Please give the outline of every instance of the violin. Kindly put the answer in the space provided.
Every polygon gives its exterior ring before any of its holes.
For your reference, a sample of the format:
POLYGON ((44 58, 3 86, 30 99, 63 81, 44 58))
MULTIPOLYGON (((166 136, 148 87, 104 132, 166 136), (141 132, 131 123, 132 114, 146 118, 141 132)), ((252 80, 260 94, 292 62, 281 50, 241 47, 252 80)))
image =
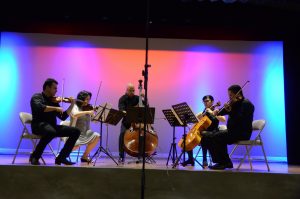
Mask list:
POLYGON ((250 81, 246 81, 242 87, 241 88, 229 101, 225 103, 223 107, 218 111, 220 113, 224 108, 227 112, 231 112, 233 104, 235 104, 237 102, 242 100, 243 98, 240 94, 240 93, 242 90, 250 81))
POLYGON ((64 98, 66 97, 63 98, 55 96, 51 97, 50 100, 54 103, 61 103, 59 102, 71 103, 71 102, 70 98, 64 98))
MULTIPOLYGON (((60 97, 54 96, 49 99, 54 103, 61 103, 59 102, 71 103, 71 99, 66 97, 62 98, 60 97)), ((83 103, 84 101, 78 99, 74 99, 75 102, 78 102, 83 103)), ((90 103, 89 105, 91 106, 90 103)))
POLYGON ((99 106, 94 107, 90 104, 88 104, 85 106, 80 107, 82 108, 82 111, 91 111, 92 110, 97 111, 99 107, 99 106))

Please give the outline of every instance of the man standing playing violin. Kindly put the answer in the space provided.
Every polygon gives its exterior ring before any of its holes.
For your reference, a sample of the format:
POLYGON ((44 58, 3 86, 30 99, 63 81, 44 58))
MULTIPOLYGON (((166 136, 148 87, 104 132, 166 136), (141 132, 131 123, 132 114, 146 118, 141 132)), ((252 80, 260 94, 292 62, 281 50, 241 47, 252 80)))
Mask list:
POLYGON ((237 141, 242 140, 249 140, 251 136, 252 132, 252 124, 254 111, 255 109, 253 104, 249 100, 245 98, 243 94, 242 89, 239 85, 233 85, 228 88, 229 103, 224 104, 224 108, 220 110, 219 115, 228 115, 227 127, 227 131, 220 131, 211 138, 211 142, 208 147, 212 157, 212 159, 216 164, 212 166, 209 166, 210 169, 221 170, 228 168, 233 168, 233 165, 229 157, 227 149, 227 144, 232 144, 237 141))
POLYGON ((43 136, 42 137, 39 142, 31 156, 29 160, 32 165, 40 165, 39 160, 45 148, 52 139, 56 137, 68 137, 68 139, 58 156, 55 160, 55 164, 59 165, 61 164, 70 165, 75 164, 67 160, 67 158, 71 152, 80 134, 80 130, 74 127, 65 126, 57 125, 57 117, 63 120, 67 119, 70 114, 75 102, 74 98, 67 98, 71 104, 67 110, 65 111, 59 106, 59 102, 64 99, 54 97, 57 91, 57 87, 58 83, 55 79, 48 78, 43 85, 43 92, 34 94, 31 99, 30 103, 32 112, 32 121, 31 125, 33 134, 39 135, 43 136))

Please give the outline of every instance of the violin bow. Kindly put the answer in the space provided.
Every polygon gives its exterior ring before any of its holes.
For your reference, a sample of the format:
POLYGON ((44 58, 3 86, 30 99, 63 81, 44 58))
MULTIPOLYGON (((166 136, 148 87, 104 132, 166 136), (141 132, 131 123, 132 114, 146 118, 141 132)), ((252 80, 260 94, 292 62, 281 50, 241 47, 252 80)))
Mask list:
MULTIPOLYGON (((236 93, 232 99, 230 99, 226 102, 227 104, 231 102, 233 98, 235 98, 242 90, 250 81, 248 79, 243 85, 240 90, 236 93)), ((220 112, 226 107, 224 106, 218 111, 220 112)))
POLYGON ((99 94, 102 83, 102 80, 99 85, 97 93, 94 104, 94 107, 96 107, 96 105, 99 94))
POLYGON ((62 90, 61 99, 62 99, 61 103, 61 107, 63 107, 63 103, 64 91, 64 86, 65 80, 63 77, 62 84, 62 90))

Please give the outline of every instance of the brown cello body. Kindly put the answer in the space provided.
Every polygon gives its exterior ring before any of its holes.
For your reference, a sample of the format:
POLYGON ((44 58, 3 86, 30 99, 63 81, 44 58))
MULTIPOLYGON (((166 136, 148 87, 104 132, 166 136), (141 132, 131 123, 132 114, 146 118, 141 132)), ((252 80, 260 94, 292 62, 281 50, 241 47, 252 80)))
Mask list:
MULTIPOLYGON (((126 131, 124 137, 124 149, 130 156, 134 157, 138 157, 143 152, 139 153, 139 132, 141 133, 141 137, 144 137, 144 128, 140 128, 136 126, 138 125, 133 125, 133 127, 127 130, 126 131)), ((145 143, 145 155, 146 157, 151 156, 154 152, 158 144, 158 137, 155 131, 149 130, 148 126, 147 125, 147 131, 145 143)))
MULTIPOLYGON (((199 121, 199 122, 195 124, 187 134, 186 136, 185 143, 185 151, 190 151, 200 144, 201 140, 201 135, 200 133, 205 130, 210 126, 212 122, 208 117, 209 116, 204 115, 199 121)), ((184 146, 184 140, 182 137, 181 139, 178 143, 178 146, 182 148, 183 150, 184 146)))

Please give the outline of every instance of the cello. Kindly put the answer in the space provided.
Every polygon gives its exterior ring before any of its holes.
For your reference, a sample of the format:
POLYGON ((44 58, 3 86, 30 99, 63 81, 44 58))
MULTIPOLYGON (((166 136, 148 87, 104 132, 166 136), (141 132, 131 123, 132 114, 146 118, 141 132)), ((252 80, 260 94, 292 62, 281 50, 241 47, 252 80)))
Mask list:
MULTIPOLYGON (((140 136, 144 138, 144 124, 142 123, 138 123, 136 124, 132 124, 130 128, 131 129, 126 130, 124 136, 124 149, 130 156, 134 157, 138 157, 141 153, 139 149, 141 149, 140 145, 139 147, 140 136)), ((145 142, 145 156, 148 157, 152 155, 155 151, 155 150, 158 145, 158 138, 157 134, 153 129, 153 128, 150 124, 146 124, 146 132, 147 134, 145 142)), ((139 88, 138 86, 139 92, 139 100, 138 107, 144 107, 142 99, 142 80, 139 80, 139 88)))
MULTIPOLYGON (((190 151, 200 144, 201 140, 202 137, 200 133, 208 128, 212 123, 211 119, 206 115, 206 111, 200 115, 201 119, 193 126, 187 134, 185 140, 185 151, 190 151)), ((181 139, 178 143, 178 146, 182 148, 183 150, 184 146, 184 140, 182 137, 181 139)), ((221 105, 220 101, 210 107, 209 108, 213 110, 216 109, 214 108, 221 105)))

